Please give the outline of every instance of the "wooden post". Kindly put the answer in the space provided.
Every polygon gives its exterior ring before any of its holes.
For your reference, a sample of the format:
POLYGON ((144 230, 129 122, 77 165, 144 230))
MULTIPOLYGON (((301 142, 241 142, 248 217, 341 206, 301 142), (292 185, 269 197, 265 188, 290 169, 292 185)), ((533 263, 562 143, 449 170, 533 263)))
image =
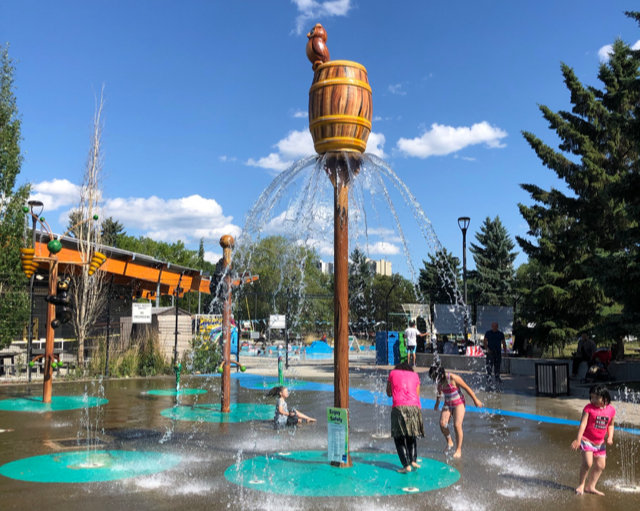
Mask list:
POLYGON ((230 387, 231 383, 230 378, 231 356, 230 352, 231 336, 231 327, 230 323, 231 311, 231 277, 230 273, 231 267, 231 256, 234 243, 233 237, 229 235, 225 235, 220 240, 220 244, 223 249, 223 257, 224 279, 223 288, 225 293, 224 297, 222 331, 222 338, 224 343, 223 362, 223 372, 221 380, 222 391, 221 413, 230 413, 230 387))
MULTIPOLYGON (((54 349, 54 330, 51 324, 55 317, 55 305, 49 302, 47 306, 46 340, 45 349, 45 353, 43 358, 44 364, 43 403, 50 403, 52 399, 52 378, 53 374, 51 365, 53 361, 54 349)), ((57 285, 58 267, 57 260, 50 261, 49 278, 49 295, 54 296, 57 292, 57 285)))
MULTIPOLYGON (((349 296, 348 289, 349 267, 348 225, 348 212, 349 186, 351 177, 349 169, 353 175, 359 171, 359 157, 344 156, 340 152, 329 156, 326 161, 326 170, 334 187, 334 407, 348 409, 349 405, 349 296)), ((346 463, 333 462, 332 465, 343 467, 352 467, 352 461, 349 453, 346 463)))

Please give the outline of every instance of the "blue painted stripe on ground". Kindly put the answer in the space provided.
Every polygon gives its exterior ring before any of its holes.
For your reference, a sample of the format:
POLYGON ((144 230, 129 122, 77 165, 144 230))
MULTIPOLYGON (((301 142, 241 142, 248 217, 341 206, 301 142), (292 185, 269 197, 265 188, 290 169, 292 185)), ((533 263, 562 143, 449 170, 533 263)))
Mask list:
MULTIPOLYGON (((501 409, 497 408, 482 408, 478 409, 473 406, 467 406, 466 412, 479 413, 517 418, 543 423, 574 426, 578 426, 580 421, 501 409)), ((392 406, 392 400, 383 392, 378 392, 365 389, 359 389, 349 388, 349 395, 360 402, 371 404, 380 404, 386 406, 392 406)), ((240 380, 240 384, 245 388, 249 388, 259 382, 272 383, 277 383, 277 378, 243 373, 232 373, 230 377, 240 380)), ((335 386, 331 384, 312 382, 307 381, 308 384, 303 387, 291 389, 295 392, 302 391, 316 391, 333 392, 335 386)), ((434 409, 435 399, 420 398, 422 409, 434 409)), ((616 430, 640 436, 640 429, 634 428, 624 428, 616 427, 616 430)), ((200 375, 203 376, 220 376, 216 375, 200 375)))

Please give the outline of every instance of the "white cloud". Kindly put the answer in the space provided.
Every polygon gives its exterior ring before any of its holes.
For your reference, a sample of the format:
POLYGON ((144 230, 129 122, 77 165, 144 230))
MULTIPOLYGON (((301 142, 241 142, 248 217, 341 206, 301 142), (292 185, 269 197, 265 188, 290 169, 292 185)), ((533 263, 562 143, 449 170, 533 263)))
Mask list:
POLYGON ((392 243, 384 242, 377 242, 374 244, 369 246, 369 254, 395 255, 400 252, 400 248, 392 243))
POLYGON ((373 119, 374 123, 376 121, 381 121, 383 120, 382 117, 378 116, 374 116, 373 119))
POLYGON ((186 243, 195 242, 201 238, 217 240, 224 234, 230 234, 237 237, 241 230, 239 226, 232 224, 233 217, 223 215, 222 208, 215 200, 202 197, 198 194, 183 198, 166 200, 154 196, 147 198, 117 198, 106 201, 105 208, 105 216, 110 216, 119 221, 125 226, 125 230, 135 230, 144 232, 148 236, 155 240, 173 242, 179 239, 186 243))
POLYGON ((250 158, 246 163, 246 165, 259 167, 272 170, 279 172, 286 170, 294 162, 282 160, 279 154, 275 153, 270 153, 267 157, 263 157, 256 161, 250 158))
POLYGON ((455 159, 459 159, 457 158, 467 161, 476 161, 476 159, 475 157, 471 157, 459 156, 457 154, 453 156, 455 159))
POLYGON ((471 145, 484 144, 491 148, 501 148, 506 146, 500 143, 501 139, 507 136, 506 132, 483 121, 470 127, 455 127, 433 124, 430 131, 426 131, 419 137, 412 139, 400 138, 397 144, 399 150, 406 155, 422 158, 437 155, 446 155, 460 150, 471 145))
POLYGON ((216 264, 222 256, 222 253, 217 253, 209 251, 205 251, 204 258, 207 261, 211 263, 216 264))
POLYGON ((609 54, 612 53, 613 49, 611 44, 609 44, 602 47, 598 50, 598 55, 601 62, 605 62, 609 60, 609 54))
POLYGON ((296 19, 296 27, 295 32, 299 35, 313 27, 307 26, 311 20, 317 20, 321 18, 333 16, 346 16, 351 7, 351 0, 327 0, 323 1, 315 0, 291 0, 297 7, 300 13, 296 19))
POLYGON ((36 193, 32 193, 29 200, 39 200, 44 204, 45 212, 50 212, 69 205, 75 205, 79 203, 80 187, 65 179, 54 179, 51 181, 45 181, 33 185, 32 188, 36 193))
POLYGON ((225 162, 233 162, 237 161, 237 158, 235 157, 231 157, 224 155, 219 157, 220 161, 225 162))
POLYGON ((292 117, 297 118, 307 118, 308 116, 308 112, 300 110, 296 110, 292 115, 292 117))
MULTIPOLYGON (((610 54, 613 53, 613 48, 611 44, 609 44, 601 47, 598 51, 598 55, 600 62, 607 62, 610 58, 610 54)), ((640 40, 639 40, 631 46, 631 49, 636 50, 640 50, 640 40)))
POLYGON ((374 132, 370 132, 367 144, 367 148, 366 152, 373 154, 383 159, 387 156, 384 152, 383 147, 386 140, 384 135, 374 132))
POLYGON ((310 132, 307 130, 299 131, 293 130, 286 137, 273 146, 280 151, 277 153, 270 153, 269 155, 258 160, 250 159, 245 163, 248 165, 264 168, 280 172, 292 165, 294 161, 300 158, 312 155, 315 151, 313 141, 310 132))
POLYGON ((401 84, 397 84, 395 85, 389 85, 388 88, 389 91, 394 94, 401 95, 406 95, 406 92, 400 90, 402 86, 401 84))

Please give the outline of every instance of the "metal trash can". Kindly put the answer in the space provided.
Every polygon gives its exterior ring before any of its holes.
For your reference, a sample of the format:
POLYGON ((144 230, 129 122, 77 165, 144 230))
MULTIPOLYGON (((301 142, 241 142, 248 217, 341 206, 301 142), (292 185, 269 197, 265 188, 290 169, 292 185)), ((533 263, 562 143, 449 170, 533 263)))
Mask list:
POLYGON ((569 363, 535 363, 535 376, 536 396, 547 396, 556 397, 559 395, 570 395, 569 372, 569 363))

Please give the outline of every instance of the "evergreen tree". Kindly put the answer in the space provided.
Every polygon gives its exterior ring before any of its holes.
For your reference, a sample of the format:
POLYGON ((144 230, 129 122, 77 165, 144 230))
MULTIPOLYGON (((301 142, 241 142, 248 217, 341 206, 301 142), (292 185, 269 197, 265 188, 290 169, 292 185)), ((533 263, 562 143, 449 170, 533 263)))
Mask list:
POLYGON ((101 233, 101 240, 102 244, 107 246, 114 247, 118 248, 118 242, 121 236, 125 236, 124 227, 119 221, 115 220, 111 217, 109 217, 103 221, 101 225, 102 232, 101 233))
POLYGON ((513 250, 515 246, 498 216, 492 221, 488 216, 476 234, 477 245, 472 243, 470 249, 473 255, 477 271, 474 275, 474 289, 477 294, 476 303, 483 305, 512 305, 513 301, 512 285, 514 273, 513 264, 517 255, 513 250))
POLYGON ((27 292, 27 280, 21 270, 19 248, 23 245, 24 227, 24 216, 22 209, 28 199, 29 186, 16 187, 17 176, 20 172, 23 159, 20 151, 21 131, 21 123, 14 94, 13 76, 15 68, 8 52, 8 47, 0 47, 0 238, 2 247, 0 251, 0 349, 7 346, 17 338, 29 320, 29 298, 27 292))
POLYGON ((638 105, 638 59, 629 58, 631 49, 619 39, 614 44, 610 60, 600 66, 599 78, 605 88, 584 87, 571 68, 563 63, 561 67, 565 83, 571 94, 572 110, 555 113, 545 106, 539 106, 543 116, 560 139, 559 151, 555 151, 531 133, 523 132, 525 138, 545 165, 556 173, 567 187, 567 192, 555 189, 547 191, 532 184, 521 185, 537 203, 533 207, 519 205, 521 213, 529 225, 528 235, 534 237, 536 242, 517 237, 518 242, 530 259, 540 264, 545 278, 536 294, 547 306, 538 310, 532 320, 537 325, 548 325, 539 333, 539 343, 563 344, 575 338, 579 331, 593 329, 605 339, 617 341, 620 356, 623 352, 622 339, 630 329, 623 319, 620 306, 604 290, 599 281, 599 275, 604 274, 602 256, 626 250, 621 234, 633 227, 624 198, 614 192, 620 182, 627 180, 638 167, 638 148, 624 131, 638 105))
MULTIPOLYGON (((626 226, 617 233, 618 247, 610 250, 603 248, 597 248, 595 261, 592 265, 592 272, 604 288, 607 294, 621 303, 621 321, 628 330, 636 336, 640 335, 640 164, 638 157, 640 150, 640 83, 638 70, 640 66, 640 49, 633 50, 619 40, 613 46, 613 52, 610 57, 609 65, 601 68, 603 78, 612 96, 619 99, 614 119, 620 123, 622 135, 631 152, 635 157, 629 166, 629 171, 622 174, 619 181, 611 183, 603 192, 623 204, 627 222, 626 226)), ((625 14, 640 24, 640 12, 626 12, 625 14)))
POLYGON ((444 248, 434 255, 429 254, 429 262, 423 260, 424 268, 420 269, 418 285, 421 293, 428 298, 430 304, 454 304, 458 301, 457 296, 461 282, 460 273, 460 261, 444 248))

